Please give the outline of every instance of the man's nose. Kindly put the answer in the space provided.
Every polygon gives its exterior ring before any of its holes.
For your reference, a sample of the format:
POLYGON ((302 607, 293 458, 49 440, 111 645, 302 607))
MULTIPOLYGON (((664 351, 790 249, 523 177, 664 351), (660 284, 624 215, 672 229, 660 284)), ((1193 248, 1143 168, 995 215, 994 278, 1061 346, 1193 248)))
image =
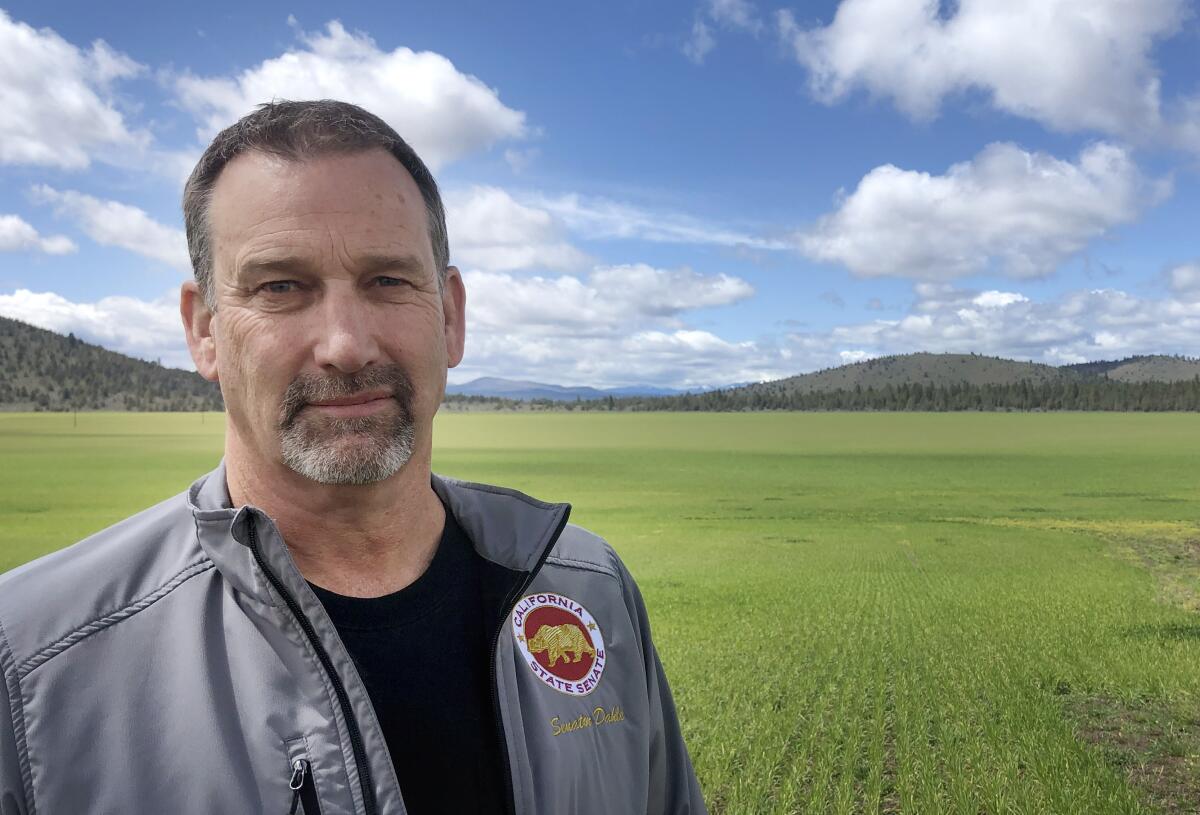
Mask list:
POLYGON ((330 287, 323 297, 319 312, 318 336, 314 352, 316 363, 322 368, 333 368, 344 373, 353 373, 369 365, 381 362, 381 350, 374 334, 369 304, 363 302, 355 290, 346 291, 339 287, 330 287))

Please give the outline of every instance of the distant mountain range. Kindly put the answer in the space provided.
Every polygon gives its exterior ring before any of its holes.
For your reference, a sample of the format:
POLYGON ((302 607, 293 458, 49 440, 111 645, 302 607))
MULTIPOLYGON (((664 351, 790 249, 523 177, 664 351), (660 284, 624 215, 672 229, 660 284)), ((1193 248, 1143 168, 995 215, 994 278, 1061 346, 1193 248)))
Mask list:
POLYGON ((584 386, 565 386, 518 380, 512 380, 494 377, 482 377, 463 384, 447 385, 447 393, 456 395, 494 397, 516 400, 531 400, 538 399, 556 401, 595 400, 610 396, 617 397, 638 396, 649 397, 677 395, 684 391, 645 385, 635 385, 617 388, 603 389, 584 386))
MULTIPOLYGON (((222 410, 219 388, 195 373, 135 359, 83 341, 0 316, 0 410, 222 410)), ((691 392, 704 395, 703 404, 787 405, 786 398, 795 395, 907 388, 1003 387, 1021 384, 1045 388, 1074 383, 1152 383, 1191 382, 1200 376, 1200 360, 1176 356, 1156 355, 1056 367, 971 354, 914 353, 880 358, 768 382, 691 392)), ((647 385, 605 389, 486 377, 446 388, 451 403, 479 399, 564 402, 607 400, 637 401, 639 409, 654 409, 660 398, 664 408, 685 395, 684 391, 647 385)))

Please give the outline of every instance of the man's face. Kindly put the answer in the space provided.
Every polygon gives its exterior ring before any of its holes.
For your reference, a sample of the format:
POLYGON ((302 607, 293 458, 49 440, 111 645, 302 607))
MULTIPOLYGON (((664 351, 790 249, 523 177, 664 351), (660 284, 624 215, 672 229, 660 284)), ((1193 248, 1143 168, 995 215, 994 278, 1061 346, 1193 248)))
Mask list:
POLYGON ((383 480, 399 470, 415 452, 428 457, 433 416, 443 396, 446 370, 460 361, 463 341, 463 289, 457 270, 450 268, 443 292, 439 287, 421 194, 408 172, 385 150, 374 150, 292 162, 251 151, 230 161, 215 184, 210 209, 216 311, 211 324, 213 371, 200 370, 219 379, 233 431, 245 453, 264 462, 282 461, 295 472, 322 483, 357 484, 383 480))

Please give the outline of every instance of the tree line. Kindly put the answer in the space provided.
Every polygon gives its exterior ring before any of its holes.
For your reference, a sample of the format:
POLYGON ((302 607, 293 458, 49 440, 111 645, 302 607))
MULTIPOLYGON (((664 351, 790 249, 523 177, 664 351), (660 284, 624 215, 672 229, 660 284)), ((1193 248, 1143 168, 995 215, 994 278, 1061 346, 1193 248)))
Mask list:
POLYGON ((1178 382, 1122 382, 1102 378, 1049 382, 1018 381, 1013 383, 976 385, 965 383, 942 385, 915 383, 802 392, 760 386, 656 397, 609 397, 589 401, 559 402, 548 400, 519 401, 494 397, 448 395, 445 402, 452 409, 607 411, 917 411, 934 412, 967 411, 1200 411, 1200 377, 1178 382))

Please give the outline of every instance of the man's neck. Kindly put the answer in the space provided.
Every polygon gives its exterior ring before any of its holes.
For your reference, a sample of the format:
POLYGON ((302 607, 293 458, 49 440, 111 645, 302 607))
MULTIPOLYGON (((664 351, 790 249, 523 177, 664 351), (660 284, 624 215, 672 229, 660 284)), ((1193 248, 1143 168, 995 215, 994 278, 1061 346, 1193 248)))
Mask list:
POLYGON ((274 519, 301 573, 309 581, 337 593, 357 597, 374 597, 400 590, 415 581, 427 568, 438 546, 445 523, 445 510, 430 483, 429 450, 417 450, 401 470, 385 481, 359 486, 323 485, 295 473, 281 463, 254 461, 227 435, 225 464, 228 489, 234 506, 255 505, 274 519))

